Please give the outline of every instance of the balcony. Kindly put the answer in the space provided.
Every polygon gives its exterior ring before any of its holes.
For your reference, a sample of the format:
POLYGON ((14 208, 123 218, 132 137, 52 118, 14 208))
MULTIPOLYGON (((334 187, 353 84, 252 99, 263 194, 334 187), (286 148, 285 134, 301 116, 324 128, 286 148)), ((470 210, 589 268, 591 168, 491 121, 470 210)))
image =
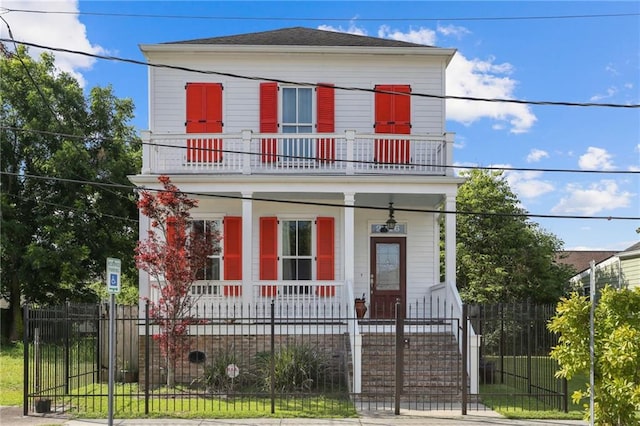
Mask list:
POLYGON ((158 174, 265 174, 386 175, 415 175, 452 176, 453 134, 426 135, 359 134, 354 131, 331 134, 264 134, 243 131, 235 134, 161 134, 143 133, 143 174, 158 174))

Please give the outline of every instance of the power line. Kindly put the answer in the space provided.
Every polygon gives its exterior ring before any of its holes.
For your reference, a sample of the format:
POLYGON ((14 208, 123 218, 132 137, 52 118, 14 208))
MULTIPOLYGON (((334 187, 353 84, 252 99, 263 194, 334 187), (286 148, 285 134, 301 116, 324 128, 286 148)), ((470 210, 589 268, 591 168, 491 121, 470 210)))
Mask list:
MULTIPOLYGON (((158 68, 162 68, 208 75, 214 75, 247 80, 272 82, 309 87, 319 87, 324 85, 322 84, 271 78, 208 70, 202 70, 181 66, 146 62, 138 60, 108 55, 103 55, 58 47, 53 47, 25 41, 13 41, 18 44, 41 49, 78 55, 100 59, 158 68)), ((582 102, 552 101, 537 101, 516 99, 494 98, 485 98, 465 96, 443 95, 420 93, 399 93, 368 88, 342 86, 334 85, 333 88, 338 90, 393 94, 445 100, 461 100, 479 102, 520 104, 528 105, 547 106, 592 107, 602 107, 627 109, 640 108, 640 104, 625 104, 582 102)), ((0 41, 12 41, 8 39, 0 38, 0 41)))
MULTIPOLYGON (((21 56, 18 53, 17 57, 29 79, 54 119, 62 129, 64 127, 63 124, 49 101, 43 93, 39 85, 34 78, 21 56)), ((10 26, 6 20, 0 15, 0 19, 4 22, 8 30, 8 34, 17 51, 17 45, 10 26)), ((109 192, 118 197, 124 197, 122 194, 106 189, 109 192)), ((81 149, 74 144, 71 145, 78 153, 82 155, 81 149)), ((78 178, 82 178, 80 175, 72 170, 69 171, 78 178)), ((74 121, 70 115, 70 121, 74 121)), ((105 179, 109 182, 112 182, 108 179, 105 179)))
MULTIPOLYGON (((640 174, 640 170, 598 170, 547 168, 519 167, 505 167, 483 166, 459 165, 436 165, 417 163, 402 163, 403 166, 419 166, 417 167, 431 166, 441 168, 448 168, 470 170, 518 171, 546 172, 555 173, 609 174, 640 174)), ((1 129, 5 129, 17 131, 28 132, 74 138, 85 138, 84 136, 61 133, 41 130, 27 129, 5 126, 0 126, 1 129)), ((223 149, 203 148, 188 148, 196 151, 226 153, 244 155, 262 156, 264 153, 223 149)), ((335 162, 379 165, 398 165, 395 163, 388 163, 365 160, 332 159, 335 162)), ((270 156, 287 159, 310 160, 316 160, 316 157, 301 156, 297 156, 285 154, 269 154, 270 156)), ((187 150, 187 146, 178 146, 166 144, 145 142, 139 142, 143 145, 155 147, 163 147, 176 149, 187 150)), ((88 139, 98 139, 112 141, 120 140, 115 138, 95 137, 85 137, 88 139)), ((326 134, 317 134, 319 136, 326 137, 326 134)))
MULTIPOLYGON (((640 220, 640 216, 636 217, 630 216, 595 216, 563 215, 520 213, 488 212, 458 211, 452 211, 431 209, 393 208, 397 212, 426 213, 437 213, 461 215, 489 216, 498 217, 517 217, 538 218, 571 219, 605 220, 609 221, 614 220, 640 220)), ((176 191, 184 194, 206 198, 215 198, 259 201, 284 204, 306 205, 311 206, 341 208, 348 208, 383 211, 388 211, 388 206, 362 206, 327 203, 323 202, 300 201, 294 200, 280 200, 271 198, 257 197, 244 197, 240 195, 227 195, 206 193, 187 191, 176 191)), ((28 178, 61 181, 71 183, 91 184, 93 185, 126 188, 136 191, 143 191, 166 192, 166 190, 141 187, 119 184, 111 184, 82 180, 78 180, 47 176, 32 175, 1 171, 0 174, 11 175, 19 175, 28 178)))
MULTIPOLYGON (((121 13, 105 12, 73 11, 55 11, 1 8, 7 12, 18 12, 23 13, 77 15, 117 17, 148 18, 174 19, 236 21, 311 21, 350 22, 355 18, 309 17, 267 17, 199 15, 176 15, 121 13)), ((522 20, 552 20, 627 17, 639 16, 640 13, 609 13, 607 14, 591 14, 557 15, 519 16, 485 17, 441 17, 437 18, 429 17, 398 17, 365 18, 357 17, 357 21, 369 22, 386 21, 392 22, 413 21, 499 21, 522 20)))
POLYGON ((26 201, 34 200, 38 204, 42 204, 49 205, 53 207, 59 208, 79 213, 88 214, 95 216, 101 217, 105 217, 138 223, 140 220, 126 217, 113 215, 106 213, 96 211, 86 210, 80 210, 74 207, 69 206, 55 203, 48 202, 41 200, 35 200, 31 198, 24 197, 17 194, 5 193, 6 195, 26 201))

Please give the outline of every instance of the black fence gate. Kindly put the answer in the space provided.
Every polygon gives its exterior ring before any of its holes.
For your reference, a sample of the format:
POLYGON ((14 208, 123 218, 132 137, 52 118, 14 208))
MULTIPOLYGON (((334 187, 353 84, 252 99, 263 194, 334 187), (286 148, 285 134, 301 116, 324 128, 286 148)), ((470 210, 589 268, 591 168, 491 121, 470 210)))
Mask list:
POLYGON ((470 305, 466 307, 469 323, 481 338, 478 367, 480 390, 477 395, 470 395, 470 408, 483 408, 487 406, 505 411, 514 410, 527 410, 544 411, 551 410, 568 411, 568 392, 566 379, 555 378, 555 373, 559 368, 558 363, 549 356, 550 350, 558 343, 558 336, 547 330, 547 324, 555 313, 555 305, 538 305, 526 303, 510 303, 512 304, 470 305))
POLYGON ((23 336, 24 354, 24 416, 31 412, 44 413, 57 410, 66 411, 68 399, 62 397, 72 394, 74 390, 99 381, 101 366, 100 356, 101 351, 100 326, 100 307, 96 305, 73 305, 68 303, 61 306, 33 308, 26 306, 24 310, 24 323, 25 327, 23 336))

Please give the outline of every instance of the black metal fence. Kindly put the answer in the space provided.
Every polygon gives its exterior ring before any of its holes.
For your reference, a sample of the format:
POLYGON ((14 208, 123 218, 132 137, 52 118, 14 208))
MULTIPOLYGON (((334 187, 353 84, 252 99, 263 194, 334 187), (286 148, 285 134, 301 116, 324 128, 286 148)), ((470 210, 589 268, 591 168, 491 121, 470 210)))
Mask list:
POLYGON ((540 411, 551 410, 568 411, 567 380, 554 377, 559 368, 557 362, 549 357, 550 350, 558 343, 558 337, 547 329, 548 322, 555 313, 555 305, 537 305, 526 303, 511 303, 513 304, 471 305, 467 307, 468 318, 476 333, 482 336, 479 354, 479 369, 480 391, 472 399, 492 408, 498 408, 505 411, 514 410, 527 410, 540 411))
POLYGON ((424 300, 393 309, 397 317, 384 319, 354 318, 347 306, 313 318, 307 313, 284 308, 281 312, 273 305, 236 308, 220 305, 201 308, 187 326, 187 334, 172 341, 177 356, 168 356, 163 349, 162 328, 150 317, 148 309, 140 315, 137 308, 118 306, 113 314, 103 305, 25 308, 25 378, 24 412, 70 412, 79 416, 102 417, 107 415, 108 315, 115 315, 116 330, 115 413, 130 416, 180 416, 188 412, 190 416, 224 416, 227 411, 242 411, 251 416, 278 414, 328 416, 353 415, 357 409, 380 410, 407 408, 417 410, 441 409, 460 410, 505 406, 533 409, 566 409, 566 389, 553 378, 555 367, 547 355, 555 340, 545 329, 551 308, 503 306, 471 306, 468 321, 462 322, 447 302, 436 300, 424 300), (482 384, 479 393, 470 393, 467 361, 473 359, 473 354, 462 352, 471 338, 470 327, 482 334, 479 369, 482 384))

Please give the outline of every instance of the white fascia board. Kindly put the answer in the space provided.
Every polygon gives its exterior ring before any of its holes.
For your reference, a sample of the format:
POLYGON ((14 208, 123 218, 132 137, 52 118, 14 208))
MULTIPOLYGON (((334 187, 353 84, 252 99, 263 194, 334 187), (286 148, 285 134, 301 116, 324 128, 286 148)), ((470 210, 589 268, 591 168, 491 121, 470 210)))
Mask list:
POLYGON ((357 46, 321 46, 259 45, 218 45, 196 44, 140 44, 139 47, 147 59, 150 59, 153 53, 173 53, 178 54, 201 53, 279 53, 283 54, 302 53, 329 54, 363 54, 386 55, 438 56, 445 58, 447 65, 453 57, 457 50, 450 48, 428 47, 379 47, 357 46))
MULTIPOLYGON (((348 176, 297 176, 293 179, 289 176, 261 175, 171 175, 171 182, 186 192, 235 192, 250 191, 258 193, 263 192, 298 193, 341 193, 346 192, 367 193, 428 194, 446 194, 455 195, 458 186, 465 182, 464 178, 441 176, 348 176)), ((136 175, 128 177, 130 181, 136 185, 151 188, 158 188, 157 175, 136 175)))
MULTIPOLYGON (((250 184, 273 183, 280 184, 286 187, 294 183, 310 184, 314 183, 327 184, 359 184, 389 185, 418 184, 424 185, 439 184, 463 184, 468 179, 461 177, 442 176, 384 175, 358 175, 354 176, 336 175, 329 176, 301 175, 264 175, 260 174, 248 175, 229 175, 222 174, 218 175, 206 174, 169 174, 172 182, 197 183, 240 183, 244 185, 250 184)), ((157 183, 159 175, 153 174, 128 175, 129 180, 136 184, 146 185, 157 183)))
POLYGON ((617 256, 621 258, 629 258, 633 257, 640 256, 640 250, 633 250, 635 251, 624 252, 618 253, 617 256))

